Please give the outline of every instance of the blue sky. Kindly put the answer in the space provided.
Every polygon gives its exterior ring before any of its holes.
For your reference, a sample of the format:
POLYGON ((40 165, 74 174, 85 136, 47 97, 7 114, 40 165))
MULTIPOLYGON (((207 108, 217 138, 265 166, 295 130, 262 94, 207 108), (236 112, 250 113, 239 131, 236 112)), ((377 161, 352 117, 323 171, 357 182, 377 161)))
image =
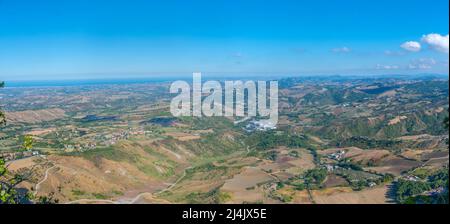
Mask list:
POLYGON ((42 0, 38 1, 0 0, 0 80, 18 80, 59 79, 188 75, 195 71, 219 75, 240 74, 263 74, 271 76, 289 75, 342 74, 358 75, 371 74, 406 74, 433 73, 448 74, 448 33, 449 21, 448 0, 390 0, 364 1, 366 0, 264 1, 201 0, 129 1, 42 0))

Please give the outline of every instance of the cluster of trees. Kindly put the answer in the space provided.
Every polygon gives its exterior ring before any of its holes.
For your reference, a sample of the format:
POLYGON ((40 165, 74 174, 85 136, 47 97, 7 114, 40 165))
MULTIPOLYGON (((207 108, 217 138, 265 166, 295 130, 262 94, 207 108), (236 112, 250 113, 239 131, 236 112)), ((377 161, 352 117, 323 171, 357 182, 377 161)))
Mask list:
POLYGON ((307 138, 306 136, 283 132, 271 131, 265 132, 257 132, 250 136, 247 140, 248 144, 253 146, 257 149, 263 150, 268 149, 274 148, 280 146, 285 146, 294 148, 303 147, 308 147, 307 138))
POLYGON ((322 183, 324 182, 326 178, 328 173, 326 169, 322 168, 314 168, 316 169, 312 169, 308 170, 302 175, 295 176, 288 179, 287 181, 283 182, 279 182, 277 188, 281 188, 286 184, 294 187, 295 190, 301 191, 307 189, 317 189, 322 187, 322 183))
POLYGON ((264 158, 265 158, 272 161, 276 161, 278 157, 277 152, 273 151, 269 151, 269 152, 264 153, 264 158))
POLYGON ((327 174, 327 170, 322 168, 317 168, 319 169, 312 169, 307 171, 304 175, 304 181, 306 185, 310 188, 315 186, 318 187, 319 187, 326 178, 327 174))
POLYGON ((447 130, 448 131, 450 125, 450 121, 448 115, 444 120, 444 126, 447 130))
POLYGON ((449 185, 449 173, 448 169, 443 169, 432 175, 428 178, 430 183, 430 186, 435 189, 438 188, 443 187, 448 189, 449 185))
POLYGON ((416 181, 404 180, 402 179, 397 182, 395 187, 396 189, 396 200, 401 203, 448 203, 449 197, 448 195, 449 183, 448 169, 443 169, 428 177, 426 181, 416 181), (441 192, 437 192, 433 194, 424 194, 424 193, 433 189, 436 190, 441 188, 441 192))
POLYGON ((358 180, 356 181, 350 182, 350 186, 352 189, 352 190, 356 191, 360 191, 364 189, 368 186, 368 184, 366 180, 358 180))
POLYGON ((363 169, 360 165, 352 163, 349 161, 343 161, 339 163, 338 162, 338 166, 345 169, 350 169, 358 171, 363 171, 363 169))
POLYGON ((342 140, 336 142, 335 145, 338 147, 348 147, 353 146, 358 147, 364 149, 376 148, 389 149, 391 150, 396 148, 399 147, 402 142, 399 140, 395 140, 375 139, 364 136, 352 136, 352 137, 342 140))
POLYGON ((410 197, 415 196, 427 191, 431 190, 431 189, 428 183, 420 181, 414 181, 404 180, 402 179, 397 182, 396 187, 396 200, 399 202, 403 202, 410 197))

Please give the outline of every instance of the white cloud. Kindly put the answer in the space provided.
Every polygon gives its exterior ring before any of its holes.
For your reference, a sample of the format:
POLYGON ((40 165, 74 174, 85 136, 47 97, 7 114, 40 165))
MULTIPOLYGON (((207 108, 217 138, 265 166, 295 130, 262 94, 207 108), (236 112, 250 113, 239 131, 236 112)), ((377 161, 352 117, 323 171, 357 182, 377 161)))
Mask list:
POLYGON ((341 47, 339 48, 334 48, 333 47, 332 52, 337 53, 347 53, 351 52, 351 49, 347 47, 341 47))
POLYGON ((381 70, 392 70, 399 69, 399 66, 395 65, 385 65, 377 64, 376 67, 376 69, 381 70))
POLYGON ((419 42, 413 41, 410 41, 403 43, 400 47, 408 51, 415 52, 417 52, 421 50, 421 44, 419 42))
POLYGON ((421 40, 423 42, 429 45, 431 48, 440 52, 447 53, 448 55, 449 51, 449 35, 443 36, 439 34, 431 33, 433 34, 424 35, 421 40))
POLYGON ((418 69, 422 70, 434 68, 432 67, 437 64, 436 60, 432 58, 422 58, 420 59, 410 61, 412 62, 408 65, 408 69, 418 69))

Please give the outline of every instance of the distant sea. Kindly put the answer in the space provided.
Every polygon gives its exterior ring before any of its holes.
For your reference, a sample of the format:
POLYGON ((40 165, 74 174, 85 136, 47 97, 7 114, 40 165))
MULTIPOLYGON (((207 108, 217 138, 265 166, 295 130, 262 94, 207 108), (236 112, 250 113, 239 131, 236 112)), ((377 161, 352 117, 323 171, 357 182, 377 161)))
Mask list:
POLYGON ((127 84, 135 84, 150 83, 167 82, 171 81, 180 80, 180 78, 147 78, 143 79, 104 79, 70 80, 51 80, 17 81, 5 81, 5 87, 55 87, 76 86, 99 85, 104 85, 127 84))
MULTIPOLYGON (((192 81, 192 76, 174 77, 176 76, 168 76, 166 77, 138 78, 108 79, 88 79, 66 80, 27 80, 5 81, 5 87, 54 87, 77 86, 103 85, 130 84, 157 83, 167 82, 171 82, 179 80, 190 82, 192 81)), ((225 77, 213 76, 208 76, 202 75, 202 81, 211 80, 223 80, 225 77)), ((244 80, 248 80, 252 79, 257 80, 265 80, 269 78, 267 77, 245 76, 244 80)), ((230 80, 238 80, 241 78, 237 77, 230 77, 230 80)))

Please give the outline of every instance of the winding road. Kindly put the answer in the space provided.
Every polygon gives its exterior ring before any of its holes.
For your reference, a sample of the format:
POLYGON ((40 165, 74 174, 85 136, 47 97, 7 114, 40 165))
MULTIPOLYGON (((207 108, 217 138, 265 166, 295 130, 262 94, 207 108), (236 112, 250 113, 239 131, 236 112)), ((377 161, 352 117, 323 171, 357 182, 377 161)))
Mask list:
POLYGON ((43 179, 35 185, 34 195, 36 195, 37 194, 39 189, 40 189, 40 185, 45 182, 48 178, 49 174, 49 171, 57 167, 55 166, 57 165, 53 165, 53 166, 49 168, 45 171, 45 175, 43 179))

